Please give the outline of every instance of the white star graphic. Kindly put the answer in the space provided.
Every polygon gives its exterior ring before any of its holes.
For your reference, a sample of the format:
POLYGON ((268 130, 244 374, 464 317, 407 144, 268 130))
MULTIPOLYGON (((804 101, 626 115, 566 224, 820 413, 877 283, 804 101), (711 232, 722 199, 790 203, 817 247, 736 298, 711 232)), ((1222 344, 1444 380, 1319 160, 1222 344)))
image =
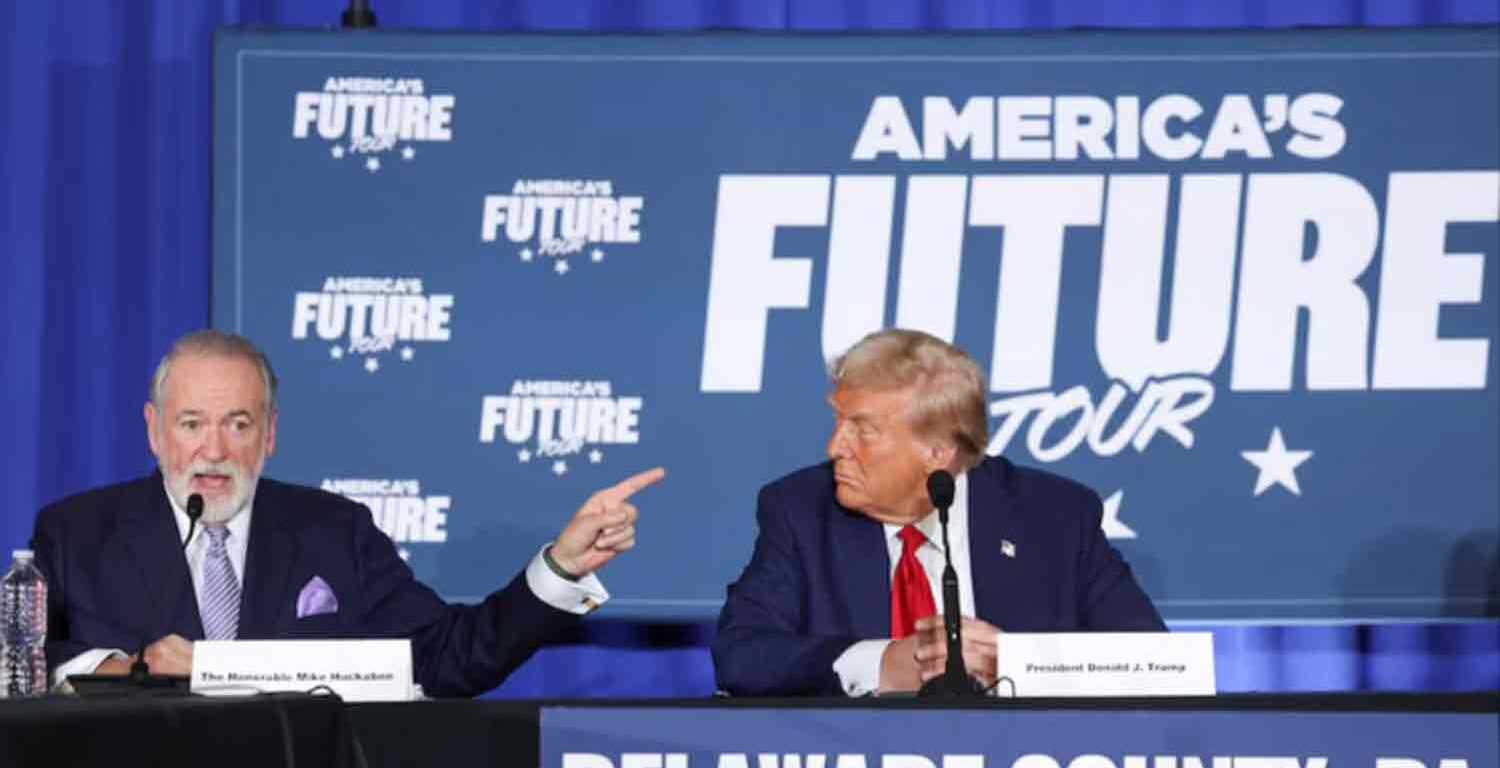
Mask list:
POLYGON ((410 557, 410 549, 402 548, 398 550, 399 557, 404 561, 409 561, 410 557))
POLYGON ((564 260, 557 260, 554 265, 554 271, 559 275, 565 275, 569 270, 568 263, 564 260))
POLYGON ((345 153, 344 146, 335 144, 330 149, 330 154, 335 159, 341 159, 345 153))
POLYGON ((1136 531, 1119 520, 1119 511, 1123 496, 1123 489, 1117 491, 1104 500, 1101 527, 1108 539, 1134 539, 1138 537, 1136 531))
POLYGON ((368 372, 373 373, 379 369, 379 363, 377 359, 373 357, 370 357, 366 359, 364 366, 368 372))
POLYGON ((602 249, 595 248, 591 251, 590 256, 591 260, 596 263, 603 260, 605 253, 602 249))
POLYGON ((400 355, 402 360, 408 362, 412 360, 414 356, 414 348, 407 346, 402 348, 400 355))
POLYGON ((519 253, 521 260, 525 262, 530 262, 533 257, 533 251, 529 248, 523 248, 519 253))
POLYGON ((567 473, 567 466, 565 461, 557 460, 553 462, 551 470, 554 474, 560 477, 567 473))
POLYGON ((416 151, 414 147, 407 145, 401 151, 402 159, 408 161, 413 160, 416 155, 416 151))
POLYGON ((595 449, 590 451, 589 456, 589 461, 596 464, 601 462, 603 457, 602 451, 595 449))
POLYGON ((343 356, 343 349, 337 346, 334 346, 329 349, 329 355, 332 360, 340 360, 343 356))
POLYGON ((531 460, 532 456, 531 452, 527 449, 523 447, 518 451, 517 456, 518 462, 527 463, 531 460))
POLYGON ((1296 495, 1300 495, 1300 490, 1294 470, 1313 455, 1313 451, 1307 450, 1288 451, 1279 428, 1274 426, 1267 448, 1262 451, 1241 451, 1242 456, 1259 470, 1253 495, 1259 496, 1274 484, 1280 484, 1296 495))
POLYGON ((365 166, 372 174, 380 169, 380 163, 379 158, 371 157, 365 161, 365 166))

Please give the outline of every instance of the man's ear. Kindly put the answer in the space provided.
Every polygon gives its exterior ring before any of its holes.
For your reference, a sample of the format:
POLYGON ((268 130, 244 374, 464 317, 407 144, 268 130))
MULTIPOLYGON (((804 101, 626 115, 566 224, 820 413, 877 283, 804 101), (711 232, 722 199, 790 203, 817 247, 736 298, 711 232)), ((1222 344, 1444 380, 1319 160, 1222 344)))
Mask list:
POLYGON ((144 405, 143 414, 147 429, 148 443, 153 454, 160 458, 162 454, 160 447, 162 437, 156 409, 152 402, 148 401, 144 405))
POLYGON ((949 469, 955 464, 957 453, 957 446, 951 441, 939 440, 928 443, 926 447, 925 465, 928 473, 941 469, 949 469))
POLYGON ((273 407, 268 411, 267 424, 267 430, 265 458, 268 458, 274 454, 276 443, 277 423, 278 411, 273 407))

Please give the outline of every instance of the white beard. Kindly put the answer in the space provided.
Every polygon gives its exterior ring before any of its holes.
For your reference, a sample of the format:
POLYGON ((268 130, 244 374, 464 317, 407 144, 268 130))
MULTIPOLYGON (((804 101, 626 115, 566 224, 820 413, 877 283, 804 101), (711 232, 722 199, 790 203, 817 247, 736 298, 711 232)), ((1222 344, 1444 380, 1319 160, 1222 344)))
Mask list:
POLYGON ((190 483, 193 476, 200 473, 227 475, 231 480, 231 492, 226 498, 211 500, 205 496, 201 523, 205 525, 217 525, 226 523, 248 507, 253 497, 263 463, 255 468, 254 473, 246 473, 232 462, 213 463, 199 460, 192 463, 181 473, 173 474, 164 464, 158 463, 167 480, 166 484, 173 501, 179 509, 186 510, 188 500, 192 493, 190 483))

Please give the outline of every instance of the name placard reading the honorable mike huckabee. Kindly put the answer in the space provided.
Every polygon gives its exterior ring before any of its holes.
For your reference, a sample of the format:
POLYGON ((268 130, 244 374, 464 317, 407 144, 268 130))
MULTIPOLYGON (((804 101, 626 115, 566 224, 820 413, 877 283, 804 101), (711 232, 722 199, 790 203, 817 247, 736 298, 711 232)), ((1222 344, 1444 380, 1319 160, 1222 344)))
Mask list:
POLYGON ((1206 632, 1164 633, 1001 633, 996 640, 1001 696, 1010 693, 1022 697, 1105 696, 1213 696, 1216 690, 1212 635, 1206 632))
POLYGON ((408 701, 414 698, 410 640, 396 640, 311 640, 201 641, 194 644, 191 691, 206 695, 239 695, 278 691, 307 691, 324 685, 347 701, 408 701))

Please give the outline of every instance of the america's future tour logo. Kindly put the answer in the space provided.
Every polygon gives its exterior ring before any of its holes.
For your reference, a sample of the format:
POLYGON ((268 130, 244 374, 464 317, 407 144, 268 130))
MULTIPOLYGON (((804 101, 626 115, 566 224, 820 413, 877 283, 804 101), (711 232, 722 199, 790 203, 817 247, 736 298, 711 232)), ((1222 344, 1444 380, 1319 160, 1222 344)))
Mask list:
POLYGON ((483 196, 481 221, 481 242, 500 243, 524 263, 548 262, 556 275, 565 277, 573 268, 570 257, 593 264, 603 263, 616 244, 638 244, 641 240, 641 217, 645 199, 641 196, 619 195, 612 180, 546 179, 514 181, 508 194, 494 193, 483 196))
POLYGON ((452 506, 452 496, 433 493, 431 488, 425 490, 418 479, 353 478, 324 478, 320 484, 322 490, 342 495, 366 506, 370 511, 375 525, 396 544, 402 559, 409 559, 412 544, 441 544, 447 541, 447 525, 452 506))
POLYGON ((355 160, 369 174, 377 173, 396 157, 401 162, 410 162, 419 158, 421 144, 452 141, 456 97, 450 93, 432 93, 421 78, 361 77, 330 76, 326 78, 320 91, 300 91, 295 94, 293 108, 293 138, 300 140, 319 138, 329 143, 328 154, 333 161, 355 160))
POLYGON ((347 360, 358 360, 361 367, 371 375, 380 371, 386 355, 392 355, 402 364, 410 364, 417 358, 419 345, 426 343, 445 343, 451 341, 451 318, 455 296, 450 293, 428 293, 421 277, 397 277, 330 276, 325 278, 319 290, 295 292, 293 299, 291 337, 298 341, 316 341, 326 344, 329 362, 346 364, 347 360))
MULTIPOLYGON (((992 330, 992 348, 971 351, 989 364, 990 455, 1021 452, 1046 465, 1080 452, 1104 459, 1145 452, 1156 442, 1187 453, 1202 445, 1234 495, 1292 503, 1342 493, 1328 477, 1328 434, 1264 406, 1266 393, 1338 393, 1352 401, 1366 393, 1490 390, 1492 332, 1438 322, 1448 311, 1494 312, 1494 297, 1485 295, 1484 260, 1459 229, 1500 222, 1500 168, 1378 168, 1356 177, 1336 161, 1345 149, 1365 139, 1340 118, 1345 100, 1339 94, 1279 92, 1202 98, 1181 94, 1035 94, 874 98, 847 154, 830 158, 831 173, 724 174, 719 177, 700 389, 706 393, 760 393, 766 367, 799 358, 767 355, 768 335, 794 326, 767 322, 773 313, 813 311, 813 260, 825 260, 820 351, 830 360, 893 317, 896 324, 953 340, 960 315, 992 330), (776 232, 791 227, 828 230, 827 254, 776 254, 776 232), (1001 259, 992 292, 960 291, 961 266, 970 258, 1001 259), (1063 315, 1080 311, 1079 302, 1093 302, 1094 326, 1083 347, 1063 335, 1063 315), (1197 440, 1215 403, 1249 403, 1223 424, 1229 439, 1197 440), (1096 259, 1098 282, 1080 292, 1064 291, 1064 264, 1096 259), (1057 380, 1059 354, 1080 355, 1101 374, 1090 383, 1057 380), (1002 230, 1001 253, 965 253, 969 230, 1002 230), (1115 170, 1137 161, 1168 162, 1172 172, 1115 170), (1045 171, 1009 172, 1011 161, 1050 161, 1045 171), (896 253, 901 257, 898 287, 888 294, 886 276, 896 253)), ((1112 539, 1138 536, 1120 517, 1125 490, 1106 488, 1102 527, 1112 539)))
POLYGON ((539 465, 560 479, 570 471, 570 460, 599 464, 605 461, 613 446, 634 445, 640 442, 639 428, 643 402, 642 397, 620 395, 609 380, 517 380, 512 383, 507 394, 486 395, 482 398, 478 441, 487 444, 503 439, 506 444, 518 446, 514 455, 518 463, 539 465))

